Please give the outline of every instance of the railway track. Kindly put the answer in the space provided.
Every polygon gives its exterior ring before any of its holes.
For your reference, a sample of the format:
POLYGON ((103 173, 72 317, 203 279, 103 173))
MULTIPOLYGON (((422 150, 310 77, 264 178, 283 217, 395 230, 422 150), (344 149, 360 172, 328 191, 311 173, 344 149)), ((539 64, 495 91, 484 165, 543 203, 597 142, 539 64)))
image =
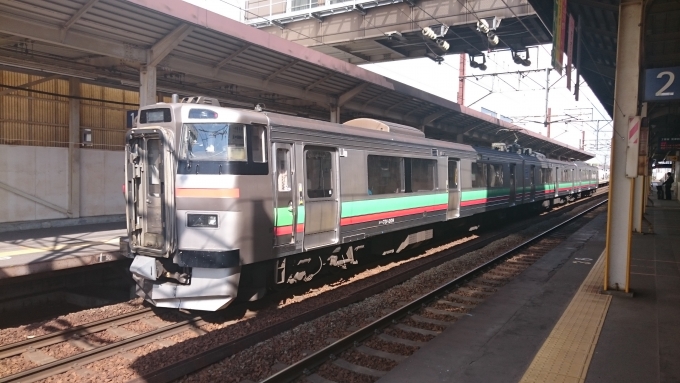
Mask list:
POLYGON ((499 255, 486 263, 403 305, 379 319, 290 366, 263 380, 259 383, 278 383, 291 382, 303 377, 307 381, 317 383, 334 383, 312 371, 331 364, 330 372, 336 376, 343 374, 332 367, 375 378, 385 375, 387 371, 374 369, 357 364, 339 356, 344 352, 353 348, 368 356, 374 356, 397 362, 407 358, 402 355, 368 347, 359 343, 371 338, 376 338, 384 342, 395 343, 418 348, 427 342, 405 339, 383 333, 385 329, 392 328, 404 332, 432 337, 436 336, 440 331, 428 330, 402 323, 404 319, 414 322, 427 323, 444 328, 454 323, 456 319, 464 315, 516 275, 527 268, 571 234, 555 232, 559 229, 606 203, 606 199, 594 206, 499 255), (447 318, 443 319, 435 319, 424 317, 417 313, 428 312, 447 318), (547 244, 539 242, 546 239, 547 244))
MULTIPOLYGON (((85 350, 75 355, 45 363, 34 368, 0 378, 0 383, 13 381, 30 382, 36 381, 78 368, 87 364, 190 330, 200 333, 206 333, 199 328, 207 322, 196 316, 187 316, 183 319, 174 323, 158 325, 155 330, 140 334, 136 334, 124 331, 116 331, 120 326, 137 321, 152 319, 155 315, 153 309, 144 309, 16 343, 0 346, 0 360, 35 351, 40 348, 76 339, 103 331, 111 331, 123 339, 113 343, 85 350)), ((236 339, 146 375, 137 380, 141 382, 165 382, 180 377, 216 362, 305 322, 318 318, 329 312, 364 299, 406 280, 417 274, 463 254, 479 249, 496 240, 509 234, 502 230, 498 233, 443 251, 440 255, 427 257, 429 261, 416 267, 405 270, 347 297, 319 307, 275 324, 261 330, 236 339)), ((593 201, 592 197, 584 201, 593 201)), ((378 321, 382 323, 384 318, 378 321)))

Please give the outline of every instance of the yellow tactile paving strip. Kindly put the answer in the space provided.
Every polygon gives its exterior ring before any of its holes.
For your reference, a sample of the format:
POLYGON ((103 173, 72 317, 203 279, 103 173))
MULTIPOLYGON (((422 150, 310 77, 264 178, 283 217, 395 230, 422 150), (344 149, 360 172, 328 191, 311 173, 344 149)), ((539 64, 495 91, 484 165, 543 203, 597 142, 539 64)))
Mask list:
POLYGON ((604 256, 601 255, 593 267, 560 319, 551 332, 522 378, 520 383, 542 383, 546 382, 559 383, 584 383, 588 369, 611 299, 610 295, 601 294, 604 266, 604 256))

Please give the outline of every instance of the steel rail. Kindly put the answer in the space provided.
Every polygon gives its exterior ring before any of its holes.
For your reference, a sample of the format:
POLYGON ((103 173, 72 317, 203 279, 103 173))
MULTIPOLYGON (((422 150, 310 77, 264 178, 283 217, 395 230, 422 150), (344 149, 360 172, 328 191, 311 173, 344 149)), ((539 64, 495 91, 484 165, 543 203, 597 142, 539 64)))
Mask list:
POLYGON ((95 348, 91 350, 58 360, 27 370, 11 375, 0 378, 0 383, 16 381, 20 381, 24 383, 32 382, 50 377, 70 370, 117 354, 122 350, 131 349, 148 344, 159 339, 171 336, 207 323, 198 317, 195 317, 148 332, 113 343, 95 348))
POLYGON ((21 341, 7 344, 0 346, 0 360, 29 351, 66 341, 74 335, 81 336, 87 335, 102 331, 113 326, 117 326, 133 322, 150 316, 154 313, 151 308, 146 308, 108 318, 52 333, 21 341))
MULTIPOLYGON (((441 255, 431 261, 411 269, 400 272, 387 279, 348 296, 324 305, 297 316, 272 325, 262 330, 218 346, 187 358, 177 363, 160 369, 133 380, 127 383, 153 383, 168 382, 176 379, 220 361, 250 347, 301 324, 318 318, 330 312, 365 299, 407 280, 418 274, 464 254, 481 248, 510 234, 506 229, 490 236, 443 251, 441 255)), ((593 207, 561 224, 561 226, 597 207, 604 203, 606 199, 593 207)), ((537 237, 535 237, 519 246, 524 246, 537 237)), ((289 367, 275 376, 289 370, 289 367)), ((315 354, 303 360, 309 360, 315 354)), ((560 209, 554 213, 560 214, 560 209)), ((377 321, 381 323, 384 318, 377 321)), ((558 226, 550 230, 555 230, 558 226)))
POLYGON ((560 228, 570 223, 606 203, 607 199, 533 237, 505 252, 493 259, 460 276, 455 278, 426 294, 345 337, 259 382, 263 383, 277 383, 290 382, 304 375, 313 369, 332 359, 341 352, 352 347, 357 342, 372 336, 377 331, 391 325, 393 320, 406 316, 422 307, 444 293, 462 283, 467 281, 481 272, 489 269, 512 255, 560 228))

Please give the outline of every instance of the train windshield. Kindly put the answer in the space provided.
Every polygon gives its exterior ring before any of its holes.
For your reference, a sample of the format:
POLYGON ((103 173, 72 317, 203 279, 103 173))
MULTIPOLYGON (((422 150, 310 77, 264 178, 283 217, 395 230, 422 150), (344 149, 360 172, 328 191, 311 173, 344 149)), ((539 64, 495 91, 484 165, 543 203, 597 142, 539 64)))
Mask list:
POLYGON ((247 157, 245 143, 245 125, 241 124, 215 123, 192 123, 190 124, 184 124, 181 155, 182 159, 193 161, 201 160, 216 161, 247 161, 247 157))

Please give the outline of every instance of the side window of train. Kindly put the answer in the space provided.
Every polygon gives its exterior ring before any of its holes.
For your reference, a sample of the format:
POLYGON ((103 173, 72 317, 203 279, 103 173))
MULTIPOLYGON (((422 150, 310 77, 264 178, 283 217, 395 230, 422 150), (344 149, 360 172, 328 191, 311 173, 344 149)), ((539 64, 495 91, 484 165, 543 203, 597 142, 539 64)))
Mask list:
POLYGON ((458 161, 456 160, 449 159, 448 162, 448 188, 451 189, 457 189, 458 187, 459 178, 458 171, 458 161))
POLYGON ((403 165, 404 161, 401 157, 396 157, 372 155, 368 155, 367 160, 368 194, 373 195, 396 193, 404 192, 403 175, 403 165))
POLYGON ((263 163, 267 162, 266 153, 266 127, 260 125, 256 125, 251 127, 251 143, 253 162, 259 163, 263 163))
POLYGON ((436 186, 436 177, 437 161, 435 160, 411 158, 411 190, 414 192, 435 190, 436 186))
POLYGON ((471 174, 472 182, 472 188, 483 188, 487 187, 487 183, 488 175, 487 177, 488 169, 488 165, 484 163, 472 163, 472 170, 471 174))
POLYGON ((503 187, 504 183, 503 176, 503 168, 502 164, 489 164, 489 177, 488 188, 499 188, 503 187))
POLYGON ((552 169, 550 168, 541 168, 541 184, 549 184, 553 183, 552 169))
POLYGON ((291 184, 290 157, 288 149, 278 148, 276 152, 277 190, 280 191, 291 191, 291 184))
POLYGON ((333 185, 332 160, 332 152, 318 149, 305 150, 305 162, 307 182, 307 194, 309 198, 327 198, 333 196, 333 185))

